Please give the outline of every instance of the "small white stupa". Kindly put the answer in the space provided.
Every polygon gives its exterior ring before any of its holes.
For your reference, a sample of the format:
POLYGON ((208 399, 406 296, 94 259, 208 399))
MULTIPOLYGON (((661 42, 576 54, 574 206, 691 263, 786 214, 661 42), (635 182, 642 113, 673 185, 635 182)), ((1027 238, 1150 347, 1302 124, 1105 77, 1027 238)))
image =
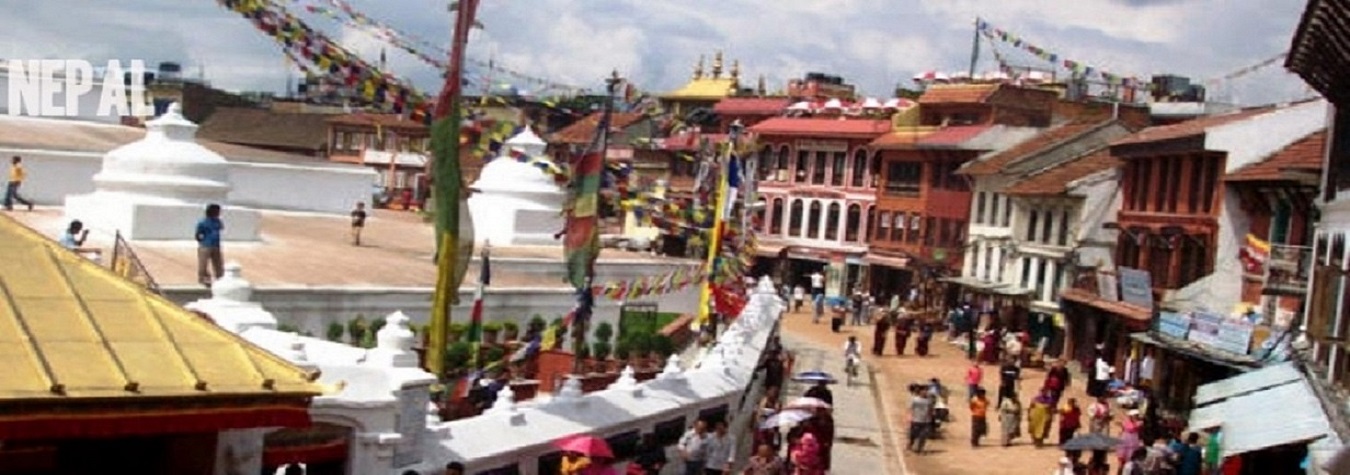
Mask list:
POLYGON ((115 231, 132 240, 194 240, 195 224, 203 217, 206 204, 222 205, 222 219, 225 225, 223 239, 233 241, 257 241, 260 215, 257 211, 226 206, 230 189, 230 165, 223 157, 195 142, 197 125, 185 119, 178 104, 174 102, 163 116, 146 123, 147 133, 141 140, 117 148, 105 154, 101 171, 94 176, 95 193, 66 197, 65 211, 68 218, 82 220, 87 228, 110 232, 115 231))
POLYGON ((531 159, 542 157, 546 144, 527 126, 523 131, 506 142, 502 153, 483 168, 477 181, 471 186, 476 192, 467 200, 475 227, 475 243, 489 242, 500 245, 551 245, 560 243, 553 236, 563 228, 564 222, 560 214, 566 195, 547 173, 533 165, 512 157, 512 150, 531 159))
POLYGON ((185 308, 207 314, 218 325, 236 334, 242 333, 251 328, 277 329, 278 321, 273 315, 252 299, 253 285, 243 278, 241 266, 233 261, 225 264, 225 275, 211 285, 211 297, 186 304, 185 308))

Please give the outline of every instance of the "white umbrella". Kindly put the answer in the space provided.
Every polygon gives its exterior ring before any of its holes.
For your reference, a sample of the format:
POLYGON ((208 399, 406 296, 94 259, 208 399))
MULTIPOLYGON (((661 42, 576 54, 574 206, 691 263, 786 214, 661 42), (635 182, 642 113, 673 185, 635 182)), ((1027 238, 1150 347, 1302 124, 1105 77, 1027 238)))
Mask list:
POLYGON ((811 397, 801 397, 794 400, 790 403, 784 406, 784 411, 794 410, 832 409, 831 405, 820 399, 811 397))
POLYGON ((788 409, 774 414, 766 418, 759 426, 760 429, 773 429, 786 426, 794 426, 805 420, 815 416, 812 412, 802 409, 788 409))

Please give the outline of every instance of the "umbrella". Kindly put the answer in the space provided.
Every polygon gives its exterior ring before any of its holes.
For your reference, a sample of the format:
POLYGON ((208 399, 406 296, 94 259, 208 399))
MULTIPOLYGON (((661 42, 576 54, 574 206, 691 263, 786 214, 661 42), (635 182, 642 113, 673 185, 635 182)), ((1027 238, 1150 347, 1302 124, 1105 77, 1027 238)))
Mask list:
POLYGON ((793 377, 793 380, 798 382, 821 383, 832 384, 838 382, 835 378, 829 374, 822 371, 808 371, 800 373, 793 377))
POLYGON ((814 416, 813 412, 803 409, 785 409, 766 418, 759 426, 760 429, 773 429, 785 426, 793 426, 801 422, 814 416))
POLYGON ((1060 448, 1067 451, 1075 450, 1080 451, 1099 451, 1112 450, 1122 442, 1118 439, 1100 434, 1089 433, 1075 437, 1064 443, 1060 448))
POLYGON ((803 410, 826 409, 831 409, 831 405, 820 399, 812 397, 801 397, 794 400, 790 403, 784 406, 784 410, 803 410))
POLYGON ((597 437, 589 435, 577 435, 560 440, 556 445, 561 451, 579 453, 589 457, 613 458, 614 456, 607 442, 597 437))

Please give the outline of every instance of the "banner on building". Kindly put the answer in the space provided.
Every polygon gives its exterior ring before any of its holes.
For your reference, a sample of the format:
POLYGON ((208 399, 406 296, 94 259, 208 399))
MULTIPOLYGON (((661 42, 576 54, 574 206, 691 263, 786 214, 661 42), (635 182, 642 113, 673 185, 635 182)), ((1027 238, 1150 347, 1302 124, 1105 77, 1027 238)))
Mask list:
POLYGON ((1174 312, 1168 312, 1164 311, 1159 313, 1159 320, 1158 331, 1163 335, 1182 340, 1186 340, 1191 327, 1191 317, 1186 314, 1174 312))
POLYGON ((1120 299, 1126 303, 1147 309, 1152 310, 1153 306, 1153 294, 1150 274, 1146 271, 1121 266, 1118 270, 1120 285, 1120 299))

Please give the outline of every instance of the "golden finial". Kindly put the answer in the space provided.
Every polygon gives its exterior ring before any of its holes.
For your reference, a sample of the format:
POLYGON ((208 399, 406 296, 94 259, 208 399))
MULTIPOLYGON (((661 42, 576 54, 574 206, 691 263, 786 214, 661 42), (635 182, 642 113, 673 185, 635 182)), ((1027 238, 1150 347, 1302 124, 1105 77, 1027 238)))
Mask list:
POLYGON ((740 70, 739 60, 733 60, 730 72, 731 78, 733 81, 739 80, 740 70))
POLYGON ((761 74, 758 78, 757 90, 758 96, 763 96, 767 95, 766 82, 765 76, 761 74))
POLYGON ((723 55, 721 51, 717 51, 715 54, 713 63, 712 68, 712 77, 715 79, 720 78, 723 66, 723 55))
POLYGON ((704 71, 704 56, 700 55, 699 59, 695 66, 692 79, 697 80, 702 79, 704 71))

